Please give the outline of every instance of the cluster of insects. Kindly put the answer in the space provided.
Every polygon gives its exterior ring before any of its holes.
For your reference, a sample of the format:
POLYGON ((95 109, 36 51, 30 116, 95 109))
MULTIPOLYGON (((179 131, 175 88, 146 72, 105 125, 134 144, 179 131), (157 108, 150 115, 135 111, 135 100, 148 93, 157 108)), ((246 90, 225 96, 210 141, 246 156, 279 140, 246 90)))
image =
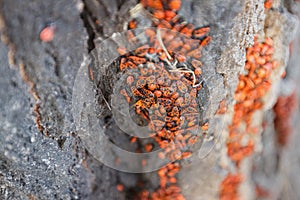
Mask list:
MULTIPOLYGON (((190 147, 196 143, 199 139, 200 117, 200 111, 198 96, 203 84, 200 58, 202 50, 212 39, 209 35, 210 27, 203 27, 197 28, 192 24, 186 22, 183 18, 178 16, 177 13, 181 5, 181 0, 141 0, 141 4, 151 17, 154 28, 146 28, 144 33, 147 38, 147 42, 133 51, 129 51, 120 45, 117 49, 120 55, 119 64, 119 69, 122 74, 123 86, 118 93, 126 100, 133 111, 131 116, 137 118, 136 123, 142 125, 148 125, 149 133, 163 151, 158 154, 159 158, 164 159, 168 159, 171 163, 157 171, 159 179, 160 187, 152 192, 144 190, 140 193, 138 198, 143 200, 150 199, 156 200, 161 199, 176 199, 181 200, 185 199, 177 185, 176 175, 179 171, 181 167, 180 160, 189 158, 192 154, 190 147)), ((135 44, 139 43, 135 28, 139 28, 139 19, 132 19, 128 24, 128 30, 127 35, 128 41, 135 44)), ((153 145, 146 144, 144 149, 148 152, 152 151, 153 145)), ((200 128, 207 130, 209 125, 206 124, 200 128)), ((137 138, 133 137, 130 141, 135 142, 137 138)))
MULTIPOLYGON (((177 185, 176 175, 179 171, 181 167, 180 160, 189 158, 192 154, 190 147, 194 145, 199 139, 199 129, 208 130, 208 124, 202 125, 200 117, 201 112, 198 95, 203 86, 201 63, 202 50, 212 39, 208 34, 210 30, 209 26, 197 28, 192 24, 188 23, 181 17, 177 13, 181 5, 181 0, 141 0, 140 4, 150 16, 152 20, 154 28, 148 28, 144 29, 144 34, 147 42, 143 42, 143 44, 131 52, 123 46, 119 46, 117 50, 120 55, 119 62, 119 70, 122 75, 121 79, 122 87, 117 91, 122 98, 125 98, 131 109, 131 116, 137 124, 148 127, 149 131, 149 136, 153 138, 162 150, 158 155, 160 159, 168 159, 171 163, 157 171, 161 187, 151 192, 144 190, 138 195, 138 199, 146 200, 150 199, 154 200, 169 199, 182 200, 186 198, 181 194, 181 190, 177 185)), ((128 24, 127 38, 129 42, 133 44, 140 44, 139 37, 136 28, 139 28, 139 18, 134 18, 128 24)), ((153 150, 154 145, 146 144, 144 148, 147 153, 153 150)), ((138 138, 132 137, 131 142, 136 142, 138 138)))
MULTIPOLYGON (((273 60, 274 49, 273 44, 273 40, 270 38, 266 38, 263 42, 259 42, 256 36, 254 40, 254 45, 248 48, 246 54, 246 58, 245 69, 249 72, 245 75, 239 75, 239 82, 235 94, 236 103, 234 107, 234 114, 232 123, 229 127, 229 140, 227 144, 229 158, 233 161, 235 161, 237 166, 246 157, 252 154, 254 150, 254 145, 255 143, 253 137, 248 137, 252 134, 258 134, 258 128, 252 125, 252 119, 255 112, 263 107, 263 102, 262 98, 269 90, 271 86, 271 81, 270 77, 272 72, 278 65, 277 61, 273 60), (243 122, 245 125, 245 130, 240 129, 243 122), (245 138, 248 138, 248 142, 245 143, 245 138)), ((226 179, 222 182, 220 195, 221 199, 236 199, 238 194, 237 189, 231 189, 233 184, 232 181, 236 181, 238 179, 240 183, 242 178, 238 175, 228 175, 231 179, 226 179)))
POLYGON ((155 191, 151 193, 147 190, 143 190, 139 195, 138 199, 147 200, 151 199, 152 200, 173 199, 179 200, 183 200, 185 199, 183 195, 181 193, 181 189, 176 184, 177 182, 176 175, 179 171, 181 167, 179 163, 172 163, 167 166, 160 169, 157 173, 159 177, 161 185, 162 186, 155 191), (169 186, 165 185, 169 184, 169 186))
MULTIPOLYGON (((277 67, 278 65, 276 61, 272 61, 273 53, 274 53, 273 42, 271 38, 267 38, 265 42, 259 43, 255 37, 255 42, 253 46, 247 49, 245 69, 248 71, 248 75, 240 75, 239 80, 238 86, 235 95, 236 103, 234 108, 235 112, 232 125, 229 128, 230 136, 235 137, 242 134, 237 134, 238 129, 241 123, 244 122, 246 123, 246 132, 248 133, 255 132, 255 128, 251 127, 252 117, 255 111, 263 107, 263 103, 262 98, 270 88, 271 86, 270 76, 273 69, 277 67)), ((253 150, 254 141, 250 140, 248 145, 243 147, 236 144, 241 142, 239 140, 234 140, 234 142, 228 143, 228 154, 231 159, 237 162, 241 161, 244 157, 251 154, 253 150)))
MULTIPOLYGON (((144 57, 139 57, 135 55, 140 55, 141 49, 137 49, 134 56, 130 54, 126 54, 120 61, 120 70, 127 71, 123 77, 124 87, 120 90, 120 94, 125 98, 130 106, 134 108, 136 114, 140 116, 144 121, 148 122, 148 126, 152 136, 162 149, 163 147, 167 153, 171 152, 167 159, 174 161, 187 156, 191 154, 186 152, 182 154, 179 152, 187 149, 187 144, 192 145, 197 141, 197 137, 194 132, 199 126, 199 107, 197 101, 197 93, 202 87, 199 82, 200 74, 195 75, 194 71, 198 66, 190 68, 177 68, 179 65, 174 65, 175 56, 170 60, 163 56, 164 51, 161 49, 147 48, 143 50, 144 57), (157 58, 156 62, 151 60, 157 58), (175 145, 167 145, 171 143, 175 145)), ((165 156, 161 154, 162 159, 165 156)))
POLYGON ((243 177, 241 173, 236 173, 238 174, 230 174, 225 177, 221 184, 220 195, 220 199, 223 200, 228 200, 228 199, 232 200, 236 200, 240 199, 237 194, 238 194, 239 190, 239 186, 242 182, 244 178, 243 177))

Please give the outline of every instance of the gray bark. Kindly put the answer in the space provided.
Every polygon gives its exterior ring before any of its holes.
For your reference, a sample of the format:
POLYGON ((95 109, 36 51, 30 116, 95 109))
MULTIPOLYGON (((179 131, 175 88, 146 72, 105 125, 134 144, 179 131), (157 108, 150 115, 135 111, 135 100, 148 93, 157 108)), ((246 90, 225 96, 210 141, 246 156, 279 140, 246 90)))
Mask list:
MULTIPOLYGON (((139 181, 143 181, 148 189, 154 189, 157 185, 156 173, 142 174, 123 173, 105 166, 90 155, 77 134, 72 113, 72 91, 77 71, 84 59, 96 45, 116 32, 121 32, 130 15, 128 11, 138 3, 134 0, 125 1, 117 0, 76 0, 72 1, 64 0, 55 1, 35 0, 0 0, 0 29, 1 33, 0 54, 0 111, 0 199, 132 199, 139 181), (55 25, 55 38, 49 43, 41 42, 39 38, 40 31, 49 24, 55 25), (127 189, 123 192, 118 192, 116 186, 119 182, 127 189)), ((276 51, 275 58, 280 61, 279 69, 275 72, 272 92, 266 97, 267 101, 265 108, 258 113, 257 122, 268 121, 268 127, 257 142, 263 148, 242 164, 243 172, 249 180, 241 189, 243 199, 252 199, 255 192, 253 185, 256 181, 273 191, 277 199, 300 199, 299 162, 300 153, 297 149, 297 143, 300 139, 297 133, 299 113, 295 114, 295 132, 290 146, 283 150, 276 147, 272 108, 278 95, 288 93, 299 81, 298 59, 300 31, 294 43, 294 53, 290 59, 288 51, 288 46, 294 37, 298 21, 299 11, 299 4, 291 0, 282 1, 274 0, 274 9, 264 12, 262 0, 217 0, 186 0, 183 4, 179 14, 198 27, 210 25, 213 41, 203 52, 204 73, 207 78, 210 100, 208 115, 214 115, 221 100, 226 99, 228 111, 224 117, 224 127, 215 136, 213 142, 217 143, 211 152, 211 144, 203 154, 209 153, 207 157, 185 165, 179 175, 180 179, 179 183, 187 199, 218 199, 219 184, 232 168, 226 156, 226 126, 232 118, 233 97, 238 80, 238 74, 243 72, 245 57, 245 49, 253 44, 254 35, 259 34, 274 37, 276 51), (279 79, 281 71, 288 66, 287 80, 283 82, 279 79), (255 173, 250 167, 256 165, 255 173), (290 80, 294 85, 287 84, 290 80), (285 163, 290 160, 290 165, 285 163)), ((119 143, 126 143, 126 138, 115 136, 119 143)), ((145 20, 145 25, 149 22, 145 20)))

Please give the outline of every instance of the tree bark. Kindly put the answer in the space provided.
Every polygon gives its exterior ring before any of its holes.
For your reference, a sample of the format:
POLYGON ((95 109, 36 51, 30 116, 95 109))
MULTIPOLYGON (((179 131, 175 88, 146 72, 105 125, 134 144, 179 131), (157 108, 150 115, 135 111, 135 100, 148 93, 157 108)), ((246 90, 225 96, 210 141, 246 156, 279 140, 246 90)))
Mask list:
MULTIPOLYGON (((0 199, 132 199, 137 192, 136 186, 141 182, 151 189, 155 189, 157 181, 154 177, 155 173, 143 174, 125 173, 109 168, 93 157, 86 149, 77 133, 72 113, 72 92, 77 72, 83 61, 97 45, 117 32, 122 32, 131 17, 130 10, 139 3, 135 0, 124 1, 118 0, 63 0, 55 1, 35 0, 0 0, 0 23, 1 39, 0 48, 1 76, 0 95, 1 99, 0 108, 0 199), (40 32, 47 27, 54 27, 54 38, 49 42, 41 41, 40 32), (117 184, 123 184, 126 189, 123 193, 117 190, 117 184)), ((298 63, 299 41, 298 20, 300 4, 292 0, 273 0, 273 9, 265 10, 263 0, 190 0, 183 1, 179 14, 197 27, 210 25, 213 41, 203 52, 202 61, 204 65, 203 72, 207 81, 209 96, 208 116, 215 115, 221 101, 225 99, 227 111, 223 116, 224 124, 214 134, 214 139, 202 147, 205 158, 196 160, 191 164, 185 164, 179 175, 179 184, 187 200, 219 199, 220 184, 227 174, 234 172, 235 168, 228 157, 226 144, 228 137, 227 127, 231 121, 235 101, 234 95, 238 82, 239 74, 244 73, 246 47, 253 45, 255 35, 273 38, 275 46, 274 59, 280 63, 278 68, 272 72, 272 89, 265 97, 265 107, 258 111, 254 123, 260 124, 261 134, 256 136, 256 149, 254 155, 248 158, 241 164, 242 172, 247 181, 240 187, 241 199, 255 199, 257 184, 270 191, 272 199, 300 199, 300 194, 297 190, 300 186, 298 173, 300 166, 296 161, 300 155, 297 144, 300 139, 298 131, 299 110, 292 117, 292 138, 286 147, 279 147, 274 122, 275 117, 273 108, 278 96, 286 96, 299 89, 299 72, 298 63), (287 74, 283 82, 280 77, 286 67, 287 74), (293 44, 293 54, 289 53, 290 44, 293 44)), ((126 139, 119 136, 119 142, 123 143, 126 139)), ((149 21, 145 20, 145 27, 149 21)))

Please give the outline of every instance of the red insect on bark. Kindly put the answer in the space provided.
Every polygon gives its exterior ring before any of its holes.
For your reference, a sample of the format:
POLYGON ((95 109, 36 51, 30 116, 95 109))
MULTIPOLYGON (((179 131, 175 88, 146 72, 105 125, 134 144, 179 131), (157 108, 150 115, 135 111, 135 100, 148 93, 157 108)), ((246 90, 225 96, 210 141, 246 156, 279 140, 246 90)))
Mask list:
POLYGON ((201 27, 203 28, 199 28, 194 30, 192 36, 193 34, 193 37, 197 38, 201 38, 208 34, 209 30, 210 32, 210 27, 201 27))
POLYGON ((53 40, 55 33, 55 31, 56 27, 52 25, 48 25, 50 26, 46 26, 40 33, 40 40, 44 42, 49 42, 53 40))

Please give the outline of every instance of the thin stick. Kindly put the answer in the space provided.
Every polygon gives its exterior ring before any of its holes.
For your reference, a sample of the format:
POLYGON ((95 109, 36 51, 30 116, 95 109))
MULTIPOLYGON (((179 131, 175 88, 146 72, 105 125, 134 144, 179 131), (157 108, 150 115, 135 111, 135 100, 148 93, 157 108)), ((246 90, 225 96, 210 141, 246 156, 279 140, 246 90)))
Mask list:
POLYGON ((173 72, 182 72, 191 73, 193 77, 193 87, 197 87, 201 85, 202 84, 202 80, 200 83, 196 84, 196 78, 195 73, 191 70, 187 68, 183 69, 185 70, 180 69, 176 69, 177 59, 175 59, 175 64, 171 64, 169 60, 173 59, 172 58, 168 52, 164 44, 163 43, 161 36, 161 34, 160 29, 157 29, 157 38, 159 43, 163 50, 166 54, 168 59, 163 60, 168 63, 167 64, 173 69, 168 71, 173 72))
POLYGON ((109 104, 105 98, 104 97, 103 93, 101 89, 98 90, 101 92, 101 96, 102 98, 105 102, 107 106, 110 111, 112 110, 109 104))
POLYGON ((169 60, 173 59, 172 58, 168 52, 165 46, 162 41, 161 36, 161 34, 160 29, 157 29, 157 38, 160 44, 160 45, 166 54, 169 60))
POLYGON ((193 87, 197 87, 201 85, 202 84, 202 80, 200 83, 196 84, 196 78, 195 74, 192 70, 186 69, 181 70, 183 69, 173 69, 175 70, 170 70, 170 72, 180 72, 191 73, 193 77, 193 87))

